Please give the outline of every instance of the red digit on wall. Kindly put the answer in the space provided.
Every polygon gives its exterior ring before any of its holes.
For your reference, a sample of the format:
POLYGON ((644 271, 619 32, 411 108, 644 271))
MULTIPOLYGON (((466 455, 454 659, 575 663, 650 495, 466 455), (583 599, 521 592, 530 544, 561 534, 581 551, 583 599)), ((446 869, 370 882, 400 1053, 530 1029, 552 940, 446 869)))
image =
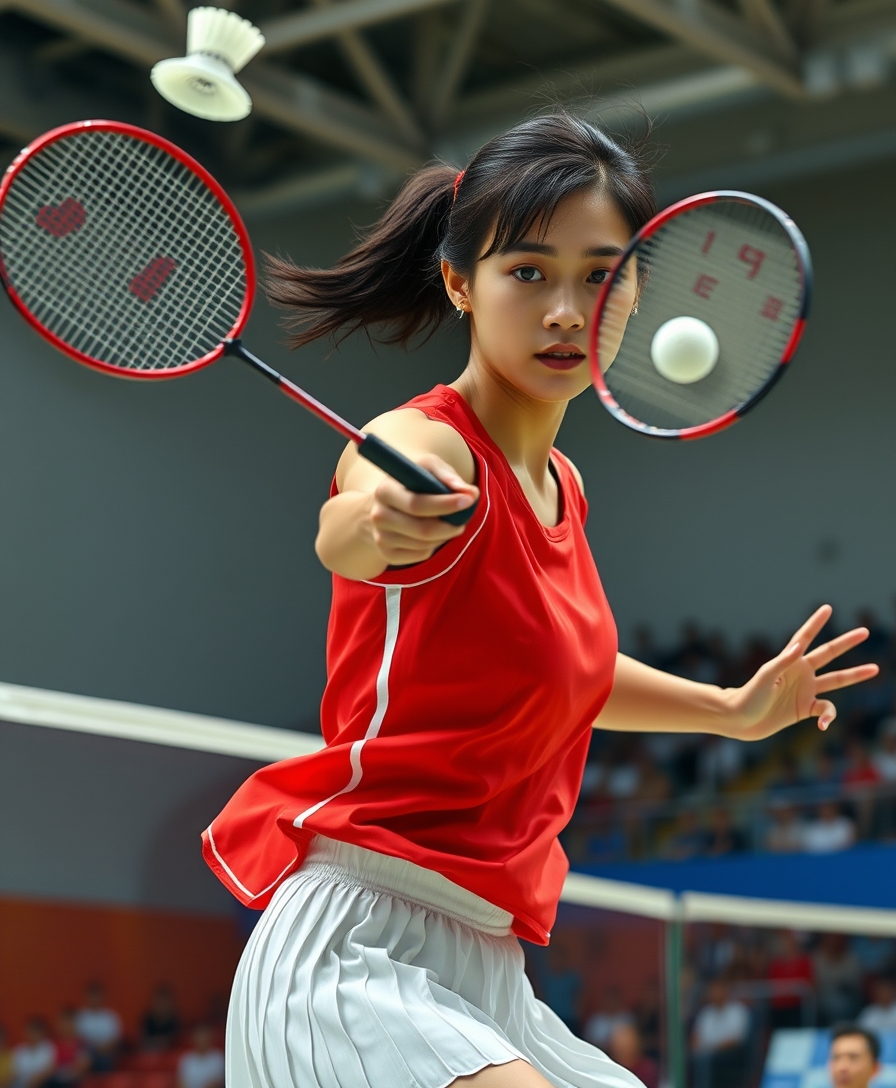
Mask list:
POLYGON ((755 278, 759 271, 766 255, 764 252, 746 244, 741 247, 738 255, 738 259, 750 266, 750 271, 746 277, 751 280, 755 278))
POLYGON ((703 299, 709 300, 712 292, 719 282, 716 278, 702 273, 698 277, 693 289, 693 292, 703 299))

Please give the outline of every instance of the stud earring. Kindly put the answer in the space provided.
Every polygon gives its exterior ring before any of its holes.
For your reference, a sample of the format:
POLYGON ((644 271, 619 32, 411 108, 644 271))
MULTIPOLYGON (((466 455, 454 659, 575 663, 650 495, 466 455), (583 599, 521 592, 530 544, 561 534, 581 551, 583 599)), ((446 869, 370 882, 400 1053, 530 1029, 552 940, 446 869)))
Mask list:
POLYGON ((457 311, 457 317, 459 320, 463 318, 465 311, 463 307, 458 303, 456 307, 457 311))

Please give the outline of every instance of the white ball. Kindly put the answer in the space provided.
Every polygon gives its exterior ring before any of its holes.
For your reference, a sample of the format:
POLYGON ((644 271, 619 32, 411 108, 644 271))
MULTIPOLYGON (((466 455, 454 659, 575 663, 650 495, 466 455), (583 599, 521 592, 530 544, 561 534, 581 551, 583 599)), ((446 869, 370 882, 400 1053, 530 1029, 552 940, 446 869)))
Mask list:
POLYGON ((719 354, 719 342, 712 328, 700 319, 688 316, 680 316, 664 323, 654 335, 651 346, 651 358, 656 369, 662 377, 678 384, 690 384, 705 378, 715 367, 719 354))

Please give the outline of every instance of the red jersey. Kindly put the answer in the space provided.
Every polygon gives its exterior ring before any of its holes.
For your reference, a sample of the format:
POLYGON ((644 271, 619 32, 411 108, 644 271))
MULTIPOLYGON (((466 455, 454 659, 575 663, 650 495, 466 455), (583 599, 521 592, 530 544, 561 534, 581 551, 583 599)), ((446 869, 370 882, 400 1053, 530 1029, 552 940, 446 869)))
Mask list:
MULTIPOLYGON (((800 954, 794 957, 777 957, 771 960, 768 969, 768 979, 773 982, 791 982, 804 983, 806 988, 811 987, 814 981, 814 972, 811 959, 806 954, 800 954)), ((793 992, 776 994, 770 998, 770 1005, 776 1009, 801 1007, 802 1001, 802 994, 795 990, 793 992)))
POLYGON ((579 791, 593 723, 612 690, 617 644, 615 627, 583 529, 587 507, 569 463, 554 450, 550 460, 561 491, 561 519, 547 528, 537 518, 508 462, 460 395, 443 385, 405 404, 457 429, 474 456, 481 500, 465 531, 423 562, 359 582, 335 575, 327 644, 328 680, 321 707, 324 750, 259 769, 238 791, 204 834, 204 857, 221 880, 244 904, 262 908, 282 880, 299 866, 315 833, 404 859, 436 872, 514 915, 513 932, 531 941, 546 944, 569 863, 556 837, 570 819, 579 791))

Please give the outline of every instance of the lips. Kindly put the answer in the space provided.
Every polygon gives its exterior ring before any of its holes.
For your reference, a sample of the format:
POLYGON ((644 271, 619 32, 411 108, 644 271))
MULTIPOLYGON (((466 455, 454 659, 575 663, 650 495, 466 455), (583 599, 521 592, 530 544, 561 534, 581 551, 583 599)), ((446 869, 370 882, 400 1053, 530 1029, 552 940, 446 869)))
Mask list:
POLYGON ((536 357, 543 365, 555 370, 572 370, 579 366, 585 359, 585 354, 574 344, 555 344, 549 346, 542 352, 536 353, 536 357))

